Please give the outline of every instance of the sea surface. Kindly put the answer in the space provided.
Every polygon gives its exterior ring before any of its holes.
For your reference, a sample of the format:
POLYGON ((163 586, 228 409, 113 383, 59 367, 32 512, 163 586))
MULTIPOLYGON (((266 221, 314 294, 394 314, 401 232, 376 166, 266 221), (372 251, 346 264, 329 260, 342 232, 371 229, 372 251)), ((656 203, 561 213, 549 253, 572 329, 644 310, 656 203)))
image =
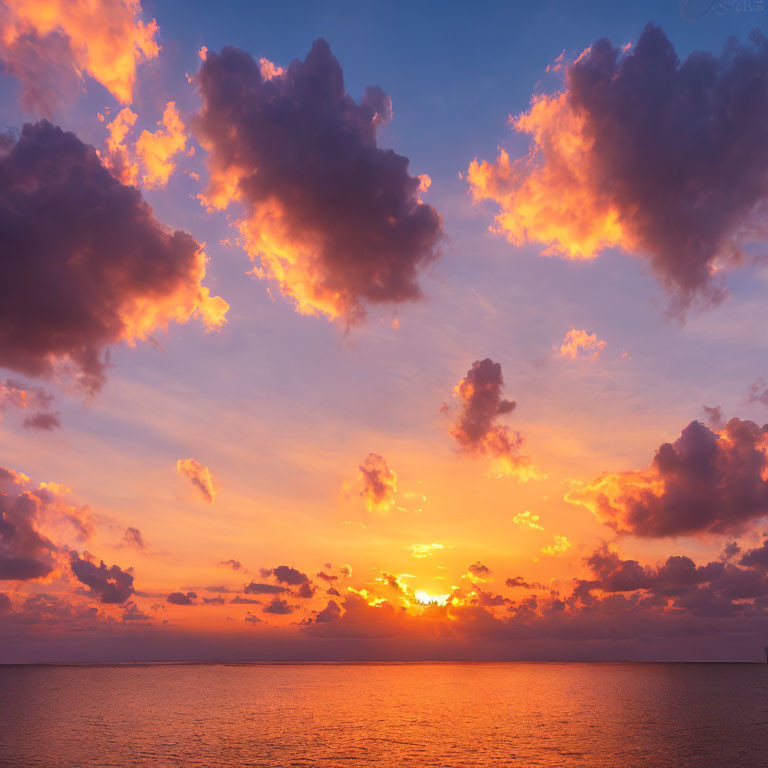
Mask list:
POLYGON ((434 664, 181 664, 0 667, 0 767, 5 768, 127 768, 131 766, 235 767, 378 766, 502 767, 571 766, 638 768, 744 768, 768 766, 768 664, 601 664, 556 663, 434 664))

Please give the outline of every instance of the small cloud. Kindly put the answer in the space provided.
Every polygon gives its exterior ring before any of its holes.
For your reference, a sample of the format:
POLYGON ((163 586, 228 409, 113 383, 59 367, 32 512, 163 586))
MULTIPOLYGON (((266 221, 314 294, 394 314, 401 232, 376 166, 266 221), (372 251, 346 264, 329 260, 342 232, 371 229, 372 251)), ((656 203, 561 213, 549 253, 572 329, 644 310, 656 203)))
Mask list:
POLYGON ((420 559, 430 557, 438 551, 442 550, 445 548, 443 544, 437 543, 433 543, 429 544, 413 545, 407 548, 411 551, 413 558, 420 559))
POLYGON ((216 496, 219 492, 215 485, 215 480, 209 468, 192 458, 182 459, 177 461, 177 472, 186 477, 198 491, 204 500, 209 504, 213 504, 216 496))
POLYGON ((544 530, 543 526, 538 523, 541 517, 537 514, 533 514, 531 511, 527 510, 526 511, 519 513, 513 517, 513 523, 522 527, 526 527, 537 530, 544 530))
POLYGON ((572 327, 566 334, 559 348, 559 354, 563 357, 573 360, 579 359, 586 360, 595 360, 606 345, 605 341, 598 338, 595 333, 590 334, 585 330, 576 329, 572 327))
POLYGON ((554 557, 564 553, 571 548, 572 544, 565 536, 555 535, 553 543, 544 547, 540 551, 542 555, 554 557))

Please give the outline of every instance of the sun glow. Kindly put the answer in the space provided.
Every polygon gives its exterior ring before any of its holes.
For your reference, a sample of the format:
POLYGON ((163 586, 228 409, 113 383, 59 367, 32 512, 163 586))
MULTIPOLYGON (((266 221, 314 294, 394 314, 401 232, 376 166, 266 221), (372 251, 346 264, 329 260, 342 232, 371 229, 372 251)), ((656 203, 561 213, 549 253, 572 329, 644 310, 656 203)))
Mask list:
POLYGON ((414 595, 419 604, 426 605, 446 606, 450 597, 450 594, 445 594, 433 595, 424 590, 415 590, 414 595))

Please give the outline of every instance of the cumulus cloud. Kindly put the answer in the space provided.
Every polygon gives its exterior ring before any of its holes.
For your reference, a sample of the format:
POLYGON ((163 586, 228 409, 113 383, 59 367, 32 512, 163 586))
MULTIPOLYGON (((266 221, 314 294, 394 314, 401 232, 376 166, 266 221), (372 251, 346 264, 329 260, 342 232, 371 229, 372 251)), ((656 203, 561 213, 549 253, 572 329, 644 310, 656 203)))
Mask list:
POLYGON ((320 623, 325 623, 336 620, 341 616, 341 608, 335 601, 330 600, 325 608, 320 611, 315 618, 315 622, 320 623))
POLYGON ((459 412, 450 432, 462 451, 472 455, 487 455, 493 458, 493 473, 500 475, 516 474, 521 480, 536 476, 529 459, 519 454, 524 441, 519 432, 513 432, 508 426, 495 423, 499 417, 512 412, 516 407, 516 401, 502 399, 503 379, 501 365, 488 358, 480 361, 475 361, 465 377, 454 388, 454 398, 459 402, 459 412))
POLYGON ((166 599, 168 603, 181 606, 189 606, 194 605, 197 598, 197 594, 191 591, 185 593, 178 591, 169 594, 166 599))
POLYGON ((54 564, 52 556, 57 547, 37 529, 36 524, 40 516, 40 499, 30 492, 25 491, 18 494, 0 494, 0 580, 28 580, 44 577, 53 570, 54 564))
POLYGON ((230 568, 235 571, 239 571, 246 572, 246 569, 242 565, 241 561, 230 559, 225 561, 221 561, 220 564, 226 567, 230 568))
POLYGON ((362 485, 360 493, 369 512, 386 513, 394 503, 397 490, 397 474, 389 468, 384 458, 378 454, 370 453, 359 467, 359 479, 362 485))
POLYGON ((213 504, 218 491, 214 478, 209 468, 192 458, 182 459, 177 461, 177 472, 187 478, 206 502, 213 504))
POLYGON ((743 529, 748 522, 768 515, 768 482, 763 478, 768 472, 766 457, 768 442, 765 429, 750 421, 732 418, 719 432, 696 421, 690 423, 674 443, 664 443, 658 449, 649 469, 645 470, 607 474, 590 483, 574 485, 566 496, 566 500, 587 506, 599 520, 618 531, 644 537, 663 537, 707 532, 719 534, 743 529))
POLYGON ((255 263, 254 274, 274 281, 301 313, 343 318, 349 325, 362 319, 367 305, 390 304, 418 299, 422 294, 418 281, 421 270, 437 256, 443 230, 438 212, 419 200, 420 178, 408 174, 408 158, 377 146, 377 128, 392 117, 391 99, 378 87, 368 87, 359 105, 345 92, 342 70, 325 40, 316 40, 304 61, 295 60, 284 70, 262 67, 249 53, 227 46, 219 54, 208 51, 196 78, 204 105, 193 126, 200 143, 208 150, 211 178, 203 201, 211 208, 222 209, 238 199, 245 207, 245 216, 238 224, 246 251, 255 263))
POLYGON ((558 350, 561 356, 573 360, 580 359, 591 360, 595 360, 606 345, 605 341, 598 338, 596 333, 589 334, 586 330, 578 329, 572 327, 566 334, 558 350))
POLYGON ((108 568, 102 560, 99 567, 85 557, 81 558, 76 551, 71 551, 70 556, 70 565, 72 572, 77 579, 88 587, 93 595, 99 598, 100 603, 111 604, 121 604, 126 602, 134 592, 133 582, 134 578, 131 569, 124 571, 115 564, 108 568))
POLYGON ((136 123, 138 115, 127 107, 122 110, 106 126, 108 133, 106 144, 107 150, 103 158, 104 163, 116 178, 126 185, 136 185, 140 183, 145 187, 151 189, 158 189, 165 186, 176 167, 174 156, 183 151, 186 146, 187 136, 185 127, 177 108, 175 102, 168 102, 165 107, 162 118, 158 123, 158 130, 152 132, 145 129, 134 143, 128 142, 128 137, 136 123))
POLYGON ((545 253, 573 259, 592 259, 602 250, 615 246, 645 257, 682 310, 696 300, 717 301, 723 293, 715 272, 743 260, 745 243, 763 238, 768 188, 768 151, 761 137, 768 110, 768 43, 760 32, 754 31, 746 44, 730 38, 720 57, 696 50, 681 62, 661 29, 649 23, 633 48, 618 49, 605 39, 598 40, 565 68, 565 88, 559 94, 534 96, 529 111, 509 120, 514 131, 531 135, 529 155, 514 160, 502 149, 495 163, 472 161, 467 177, 475 200, 494 200, 501 208, 493 228, 518 246, 529 240, 546 244, 545 253))
POLYGON ((4 0, 0 13, 0 57, 7 71, 21 80, 23 87, 22 104, 28 111, 48 116, 74 96, 84 73, 102 84, 120 103, 131 103, 137 67, 144 60, 156 57, 160 49, 155 39, 158 29, 155 21, 144 22, 139 0, 91 0, 87 2, 68 0, 4 0))
POLYGON ((0 136, 0 233, 4 243, 0 289, 0 365, 30 376, 50 376, 58 367, 68 366, 78 371, 83 385, 94 391, 103 384, 107 347, 123 341, 131 344, 174 322, 185 322, 198 315, 209 329, 222 325, 228 305, 202 285, 207 261, 200 245, 187 233, 166 231, 136 189, 122 185, 103 167, 94 149, 76 138, 45 121, 24 127, 18 140, 0 136))
POLYGON ((278 615, 287 615, 294 612, 295 607, 288 604, 286 600, 276 597, 275 596, 268 605, 264 607, 263 612, 278 615))
POLYGON ((277 581, 281 583, 296 586, 309 582, 309 578, 305 573, 301 572, 294 568, 285 565, 281 565, 271 570, 271 572, 277 581))

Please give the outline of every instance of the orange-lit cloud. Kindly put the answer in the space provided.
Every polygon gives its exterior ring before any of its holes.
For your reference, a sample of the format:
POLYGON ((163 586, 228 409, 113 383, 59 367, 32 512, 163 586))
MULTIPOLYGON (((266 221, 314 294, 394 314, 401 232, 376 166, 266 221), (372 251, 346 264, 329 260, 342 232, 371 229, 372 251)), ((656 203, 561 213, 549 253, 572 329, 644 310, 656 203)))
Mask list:
POLYGON ((359 467, 359 479, 362 484, 361 495, 369 512, 386 513, 394 503, 397 490, 397 474, 389 468, 384 458, 380 455, 371 453, 359 467))
POLYGON ((540 550, 541 554, 548 556, 556 556, 562 554, 571 548, 572 544, 566 536, 558 535, 554 535, 554 542, 544 547, 540 550))
POLYGON ((606 474, 591 483, 576 483, 566 495, 566 500, 586 506, 602 522, 620 532, 645 537, 673 536, 706 532, 719 533, 742 530, 747 522, 768 515, 768 438, 764 427, 734 417, 721 430, 711 429, 696 421, 690 423, 674 443, 664 443, 658 449, 650 467, 645 470, 606 474))
POLYGON ((559 348, 559 355, 573 360, 580 359, 595 360, 607 343, 603 340, 599 339, 595 333, 590 334, 585 330, 576 329, 572 327, 566 334, 559 348))
POLYGON ((139 172, 138 166, 129 149, 125 144, 125 139, 137 120, 137 114, 128 107, 124 107, 106 127, 108 132, 107 145, 107 152, 104 158, 104 163, 121 183, 128 185, 137 185, 139 172))
POLYGON ((460 405, 458 416, 451 428, 450 433, 464 452, 474 455, 486 455, 492 457, 492 474, 497 476, 516 475, 521 481, 537 476, 528 458, 519 454, 524 441, 520 433, 511 431, 509 427, 495 423, 498 417, 513 412, 517 403, 502 398, 503 378, 500 365, 487 358, 481 361, 475 361, 465 377, 454 388, 454 397, 460 405))
POLYGON ((431 556, 445 548, 443 544, 437 543, 433 543, 429 544, 416 544, 409 547, 413 557, 417 559, 423 559, 431 556))
POLYGON ((768 200, 764 179, 768 170, 768 151, 757 132, 768 104, 766 91, 754 92, 749 84, 768 78, 766 38, 757 32, 743 45, 732 39, 720 58, 696 51, 682 65, 661 29, 649 24, 634 47, 615 48, 606 39, 598 40, 565 69, 565 89, 558 93, 535 96, 528 111, 509 120, 513 130, 531 136, 529 154, 515 160, 501 148, 495 163, 473 160, 466 175, 474 200, 492 200, 500 207, 493 228, 516 245, 537 241, 545 245, 544 254, 590 260, 606 248, 618 247, 647 258, 680 309, 685 310, 696 298, 714 302, 724 294, 715 273, 746 258, 744 243, 765 238, 764 213, 768 200))
POLYGON ((215 497, 219 491, 217 487, 213 476, 210 469, 193 458, 178 459, 176 467, 179 474, 187 478, 206 502, 213 504, 215 497))
POLYGON ((242 244, 254 263, 253 274, 275 282, 300 313, 343 319, 349 325, 362 319, 368 306, 412 301, 422 296, 418 278, 423 268, 437 257, 443 229, 437 211, 417 199, 426 182, 408 174, 408 159, 377 147, 377 128, 391 117, 391 100, 380 88, 368 87, 359 105, 345 93, 341 68, 324 40, 316 40, 305 61, 294 60, 285 71, 264 60, 260 64, 244 51, 227 47, 219 54, 208 52, 197 77, 204 106, 194 125, 196 136, 209 153, 210 182, 202 199, 209 209, 225 209, 232 201, 242 201, 247 215, 238 222, 242 244))
POLYGON ((144 130, 136 143, 136 151, 144 169, 142 180, 145 186, 149 188, 157 188, 165 186, 176 165, 170 159, 176 154, 183 151, 186 145, 186 133, 185 128, 174 102, 168 102, 165 108, 162 119, 158 124, 160 128, 154 133, 144 130))
POLYGON ((15 269, 4 272, 0 281, 0 365, 30 376, 49 376, 62 367, 74 370, 84 386, 94 391, 103 384, 106 348, 115 343, 143 341, 173 322, 184 323, 196 316, 211 330, 222 326, 229 305, 202 285, 206 272, 206 258, 201 245, 185 232, 167 230, 156 218, 137 190, 119 183, 103 165, 93 148, 46 122, 25 126, 18 141, 0 136, 0 201, 6 213, 6 225, 17 234, 14 247, 26 257, 15 269))
POLYGON ((107 150, 104 159, 105 164, 122 183, 129 185, 141 184, 150 189, 162 188, 166 185, 176 166, 173 156, 185 150, 187 137, 185 127, 174 102, 167 102, 162 118, 158 123, 159 129, 154 132, 144 130, 132 145, 127 139, 137 120, 137 115, 128 107, 122 109, 112 121, 107 124, 108 137, 106 142, 107 150))
POLYGON ((9 71, 21 79, 24 87, 23 102, 27 110, 49 115, 71 95, 72 84, 77 85, 86 74, 98 81, 123 105, 132 102, 137 67, 142 61, 156 57, 159 51, 156 21, 143 21, 139 0, 4 0, 0 15, 0 57, 9 71))
POLYGON ((517 514, 512 519, 515 524, 521 527, 527 527, 536 530, 544 530, 543 526, 539 524, 540 516, 528 510, 517 514))

